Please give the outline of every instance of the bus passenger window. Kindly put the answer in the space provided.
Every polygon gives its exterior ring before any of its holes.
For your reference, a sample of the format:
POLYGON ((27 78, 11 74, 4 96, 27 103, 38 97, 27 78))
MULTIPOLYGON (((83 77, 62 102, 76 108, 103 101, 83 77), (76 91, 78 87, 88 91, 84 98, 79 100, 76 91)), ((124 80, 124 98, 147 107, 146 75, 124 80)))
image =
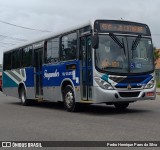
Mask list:
POLYGON ((12 68, 15 69, 20 68, 20 53, 18 48, 17 50, 13 51, 12 54, 12 68))
POLYGON ((11 68, 11 52, 6 52, 8 53, 4 53, 4 57, 3 68, 4 66, 3 70, 10 70, 11 68))
POLYGON ((28 67, 32 65, 32 46, 30 46, 25 48, 24 48, 22 52, 22 67, 28 67))
POLYGON ((59 38, 56 38, 52 39, 48 41, 47 42, 47 55, 46 58, 47 56, 46 63, 58 62, 59 60, 59 38))
POLYGON ((61 60, 63 61, 67 60, 71 60, 76 59, 77 49, 77 35, 76 33, 73 33, 66 35, 62 37, 61 46, 61 60))

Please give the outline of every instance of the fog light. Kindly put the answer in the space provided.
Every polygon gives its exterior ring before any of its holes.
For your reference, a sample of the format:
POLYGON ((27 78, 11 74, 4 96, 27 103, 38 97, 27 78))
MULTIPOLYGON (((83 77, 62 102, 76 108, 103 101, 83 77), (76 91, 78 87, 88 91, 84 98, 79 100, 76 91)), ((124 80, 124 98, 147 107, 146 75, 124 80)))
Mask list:
POLYGON ((154 92, 148 92, 145 94, 149 97, 154 96, 154 92))

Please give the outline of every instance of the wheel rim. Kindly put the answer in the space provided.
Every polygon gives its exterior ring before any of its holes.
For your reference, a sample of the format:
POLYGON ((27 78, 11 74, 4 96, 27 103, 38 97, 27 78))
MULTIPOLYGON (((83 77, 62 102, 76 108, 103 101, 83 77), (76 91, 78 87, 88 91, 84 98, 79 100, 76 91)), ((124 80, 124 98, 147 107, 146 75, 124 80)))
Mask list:
POLYGON ((24 91, 22 91, 21 96, 22 103, 25 103, 25 98, 24 91))
POLYGON ((67 107, 70 108, 72 107, 74 101, 74 97, 72 92, 70 91, 66 93, 65 100, 67 107))

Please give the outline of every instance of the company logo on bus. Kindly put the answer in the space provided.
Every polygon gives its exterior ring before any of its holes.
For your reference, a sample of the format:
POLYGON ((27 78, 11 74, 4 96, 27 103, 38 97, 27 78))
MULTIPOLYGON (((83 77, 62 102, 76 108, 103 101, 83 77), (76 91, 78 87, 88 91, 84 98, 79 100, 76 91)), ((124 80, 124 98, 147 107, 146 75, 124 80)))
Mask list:
POLYGON ((44 72, 44 78, 47 78, 49 80, 51 78, 55 77, 59 77, 59 71, 58 73, 56 68, 55 72, 51 73, 48 73, 46 69, 44 72))
POLYGON ((131 90, 131 88, 132 88, 130 84, 127 86, 128 91, 129 90, 131 90))

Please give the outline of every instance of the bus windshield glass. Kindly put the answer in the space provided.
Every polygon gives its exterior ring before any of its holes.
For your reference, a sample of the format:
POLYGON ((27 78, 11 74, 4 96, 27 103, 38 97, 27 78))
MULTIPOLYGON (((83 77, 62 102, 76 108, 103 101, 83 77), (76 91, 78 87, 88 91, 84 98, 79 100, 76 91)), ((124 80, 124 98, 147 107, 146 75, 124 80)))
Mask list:
POLYGON ((133 73, 143 73, 153 71, 154 68, 153 53, 152 43, 150 38, 146 38, 137 36, 131 37, 133 36, 127 36, 99 35, 99 46, 97 50, 96 48, 95 57, 96 61, 95 61, 97 69, 102 72, 121 73, 126 73, 124 74, 133 73))

